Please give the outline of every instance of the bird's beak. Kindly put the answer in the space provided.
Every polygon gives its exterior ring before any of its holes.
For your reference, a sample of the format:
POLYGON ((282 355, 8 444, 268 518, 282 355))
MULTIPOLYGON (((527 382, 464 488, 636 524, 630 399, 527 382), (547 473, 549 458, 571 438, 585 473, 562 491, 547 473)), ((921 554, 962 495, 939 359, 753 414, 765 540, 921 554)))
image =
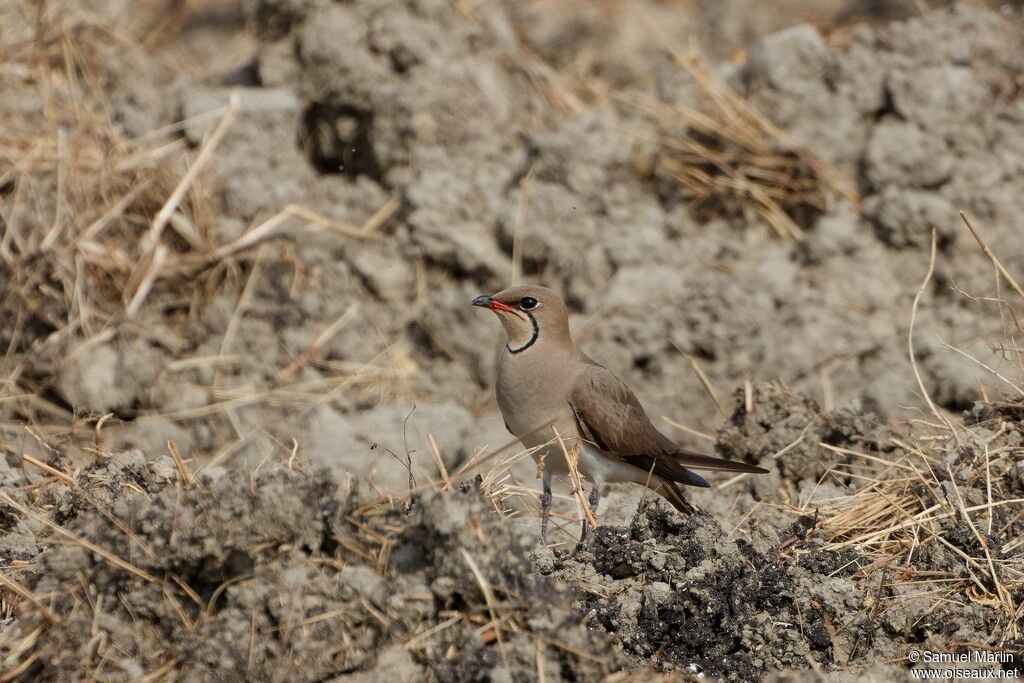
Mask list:
POLYGON ((514 309, 488 295, 483 295, 473 298, 472 305, 487 308, 493 311, 504 311, 513 312, 514 309))

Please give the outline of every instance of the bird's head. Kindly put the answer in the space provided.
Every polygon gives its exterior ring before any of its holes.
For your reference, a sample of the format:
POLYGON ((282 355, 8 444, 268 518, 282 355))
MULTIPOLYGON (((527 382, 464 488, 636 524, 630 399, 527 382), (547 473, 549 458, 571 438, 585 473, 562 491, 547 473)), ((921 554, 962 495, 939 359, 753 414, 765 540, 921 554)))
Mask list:
POLYGON ((497 315, 505 330, 508 338, 507 349, 513 353, 518 353, 526 350, 542 339, 554 341, 565 340, 571 343, 568 322, 568 311, 562 299, 553 290, 540 286, 530 285, 509 288, 493 295, 478 296, 472 301, 473 305, 487 308, 497 315))

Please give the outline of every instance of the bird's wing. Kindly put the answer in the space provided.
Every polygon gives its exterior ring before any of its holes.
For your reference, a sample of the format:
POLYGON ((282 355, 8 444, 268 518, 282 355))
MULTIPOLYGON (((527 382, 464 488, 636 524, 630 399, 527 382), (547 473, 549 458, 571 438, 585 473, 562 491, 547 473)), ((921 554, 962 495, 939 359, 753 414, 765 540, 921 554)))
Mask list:
POLYGON ((575 383, 570 396, 570 402, 584 439, 590 441, 610 456, 671 481, 698 486, 707 486, 708 482, 685 467, 741 472, 762 473, 766 470, 749 465, 682 450, 651 423, 639 401, 626 385, 610 371, 586 357, 586 363, 575 383))

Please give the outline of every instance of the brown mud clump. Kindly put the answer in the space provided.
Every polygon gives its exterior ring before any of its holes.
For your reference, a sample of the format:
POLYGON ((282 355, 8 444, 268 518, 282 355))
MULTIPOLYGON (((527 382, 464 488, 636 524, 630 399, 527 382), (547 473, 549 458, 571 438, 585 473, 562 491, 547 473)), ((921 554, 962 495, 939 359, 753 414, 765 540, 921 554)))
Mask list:
POLYGON ((167 457, 150 463, 137 451, 115 454, 51 484, 25 475, 7 459, 0 459, 0 473, 11 486, 3 496, 4 605, 13 613, 0 634, 0 655, 10 668, 33 680, 73 680, 87 670, 100 680, 129 681, 153 672, 176 672, 180 680, 319 681, 330 675, 354 674, 353 680, 436 681, 485 680, 500 671, 536 671, 539 648, 550 680, 559 680, 559 671, 572 671, 575 680, 597 680, 626 663, 623 657, 589 654, 607 649, 606 636, 583 628, 569 606, 568 589, 533 573, 527 553, 472 485, 453 493, 428 495, 415 501, 411 517, 388 505, 371 512, 354 510, 337 496, 338 485, 323 468, 305 472, 280 464, 266 464, 255 471, 206 470, 193 477, 167 457), (488 534, 495 542, 482 549, 477 534, 488 534))
POLYGON ((580 588, 584 595, 579 606, 590 621, 615 634, 624 651, 668 669, 700 672, 725 680, 748 681, 774 670, 805 667, 810 660, 827 667, 836 664, 836 651, 847 643, 838 643, 834 625, 847 622, 860 606, 851 577, 867 560, 852 553, 822 550, 820 542, 808 544, 805 552, 794 553, 795 533, 783 542, 772 528, 757 525, 749 540, 731 538, 711 516, 698 511, 683 517, 655 499, 644 500, 629 527, 602 527, 575 553, 560 560, 553 575, 580 588))
MULTIPOLYGON (((546 680, 596 681, 621 671, 705 675, 732 681, 754 680, 771 672, 809 668, 834 674, 900 657, 910 649, 939 650, 969 642, 1014 651, 1024 593, 1020 501, 1024 486, 1017 458, 1024 444, 1015 402, 978 407, 955 435, 918 434, 919 449, 908 434, 877 436, 890 446, 874 455, 852 449, 862 429, 847 430, 847 459, 833 461, 823 476, 847 480, 824 490, 813 478, 789 478, 795 503, 755 502, 774 509, 754 518, 755 508, 733 524, 728 515, 672 512, 658 497, 644 497, 628 525, 602 524, 581 544, 537 549, 536 521, 506 508, 490 474, 456 484, 439 484, 401 501, 386 496, 367 502, 342 494, 328 470, 297 461, 267 462, 254 469, 209 467, 193 473, 179 457, 148 460, 140 450, 105 454, 77 472, 55 446, 42 459, 4 447, 0 461, 0 580, 6 620, 0 632, 0 655, 12 670, 36 680, 66 680, 86 671, 103 680, 132 680, 148 673, 173 671, 189 682, 225 676, 274 681, 312 681, 349 673, 357 680, 529 680, 541 666, 546 680)), ((776 388, 756 391, 748 417, 777 403, 814 404, 776 388)), ((746 442, 733 434, 733 444, 755 451, 773 437, 750 425, 746 442)), ((884 671, 888 679, 901 674, 898 666, 884 671)))

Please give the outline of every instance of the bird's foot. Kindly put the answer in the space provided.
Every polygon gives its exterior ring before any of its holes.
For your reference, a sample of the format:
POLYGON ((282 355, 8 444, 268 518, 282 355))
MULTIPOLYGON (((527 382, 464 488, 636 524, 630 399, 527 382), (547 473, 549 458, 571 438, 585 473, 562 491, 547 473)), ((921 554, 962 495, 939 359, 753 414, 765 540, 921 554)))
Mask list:
MULTIPOLYGON (((600 495, 599 485, 595 484, 588 497, 588 504, 594 520, 597 522, 597 511, 600 495)), ((596 524, 592 526, 589 522, 589 518, 585 516, 582 522, 580 541, 582 543, 586 541, 589 535, 591 528, 596 529, 596 524)))
POLYGON ((541 496, 541 541, 542 545, 547 546, 547 538, 550 514, 552 502, 552 493, 546 480, 544 490, 541 496))

